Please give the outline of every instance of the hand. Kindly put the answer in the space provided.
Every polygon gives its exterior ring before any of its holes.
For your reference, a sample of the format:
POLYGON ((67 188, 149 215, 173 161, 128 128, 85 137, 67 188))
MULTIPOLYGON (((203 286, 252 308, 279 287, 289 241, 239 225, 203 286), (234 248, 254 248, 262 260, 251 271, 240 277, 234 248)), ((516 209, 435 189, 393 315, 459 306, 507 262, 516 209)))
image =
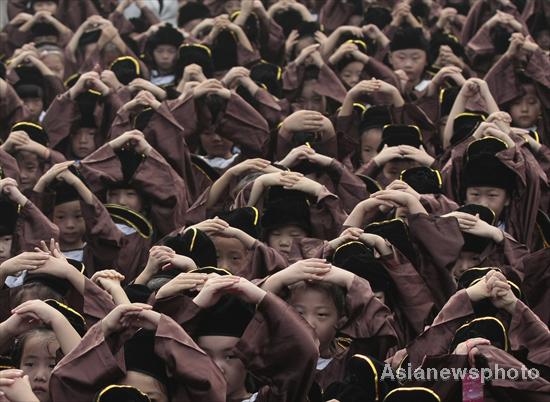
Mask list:
MULTIPOLYGON (((441 65, 446 66, 454 66, 462 70, 465 66, 465 63, 459 57, 455 55, 452 49, 448 45, 440 46, 438 61, 441 65)), ((458 85, 462 83, 456 79, 461 77, 461 74, 456 74, 452 76, 452 77, 458 85)))
POLYGON ((356 45, 352 43, 343 43, 333 54, 329 59, 329 62, 333 65, 335 65, 347 55, 349 55, 358 50, 357 45, 356 45))
MULTIPOLYGON (((71 99, 75 100, 79 94, 83 93, 89 89, 95 89, 96 85, 97 85, 97 81, 101 81, 99 76, 97 72, 93 71, 88 72, 84 73, 79 77, 77 81, 69 90, 69 94, 71 99)), ((103 82, 102 87, 108 88, 103 82)))
POLYGON ((0 194, 4 194, 8 199, 17 204, 24 206, 27 202, 27 198, 22 194, 18 187, 18 184, 16 180, 11 178, 0 179, 0 194))
POLYGON ((40 321, 48 326, 52 326, 53 322, 57 320, 66 320, 62 313, 57 310, 43 301, 41 300, 29 300, 24 302, 12 310, 12 314, 30 317, 40 321))
POLYGON ((287 59, 290 59, 290 56, 292 51, 297 43, 299 39, 299 35, 297 30, 292 30, 289 35, 285 42, 285 54, 287 59))
POLYGON ((383 237, 374 234, 368 233, 364 233, 360 235, 359 240, 370 247, 375 249, 375 251, 381 256, 391 255, 393 251, 390 243, 386 241, 383 237))
POLYGON ((310 60, 312 56, 316 51, 317 53, 320 46, 319 44, 313 44, 308 46, 303 49, 295 60, 295 63, 298 65, 304 64, 309 58, 310 60))
POLYGON ((221 276, 210 279, 208 279, 199 293, 192 301, 203 310, 216 304, 224 294, 228 293, 239 281, 239 277, 231 275, 232 276, 221 276))
POLYGON ((533 53, 539 49, 540 48, 538 44, 535 42, 531 36, 527 36, 525 39, 523 46, 523 49, 529 53, 533 53))
POLYGON ((63 262, 67 262, 67 258, 63 254, 60 249, 60 246, 58 242, 57 243, 53 237, 50 240, 49 248, 44 240, 40 241, 39 247, 35 247, 34 251, 40 253, 42 252, 50 255, 51 258, 57 259, 63 262))
POLYGON ((324 186, 317 182, 313 180, 306 177, 301 177, 298 181, 293 184, 287 185, 283 185, 284 188, 287 189, 295 190, 303 192, 315 197, 318 197, 321 192, 324 188, 324 186))
POLYGON ((220 81, 214 79, 210 79, 202 82, 193 89, 193 95, 195 98, 199 98, 205 95, 210 94, 216 94, 228 100, 231 95, 230 90, 224 87, 220 81))
POLYGON ((362 229, 354 227, 349 227, 342 232, 339 237, 338 237, 328 242, 332 250, 336 250, 339 247, 351 241, 359 241, 360 237, 364 232, 362 229))
POLYGON ((21 25, 29 21, 33 18, 33 15, 32 15, 28 13, 20 12, 10 21, 10 24, 16 26, 21 25))
POLYGON ((244 301, 248 303, 258 305, 263 299, 267 293, 266 291, 255 285, 246 279, 242 277, 237 277, 238 279, 232 286, 228 288, 228 292, 235 295, 244 301))
MULTIPOLYGON (((11 314, 4 322, 0 323, 0 328, 4 334, 10 338, 15 338, 24 333, 30 330, 40 326, 44 325, 41 320, 35 317, 30 315, 18 314, 11 314)), ((2 372, 0 370, 0 375, 2 372)))
POLYGON ((175 254, 168 263, 162 266, 162 270, 174 268, 185 272, 197 269, 196 263, 190 258, 186 256, 175 254))
POLYGON ((436 24, 439 28, 447 31, 451 29, 451 25, 454 21, 456 16, 457 16, 457 10, 452 7, 448 7, 441 10, 438 20, 436 24))
POLYGON ((466 289, 466 293, 467 293, 471 301, 476 302, 490 297, 490 289, 488 286, 488 279, 492 276, 499 271, 491 270, 480 280, 466 289))
POLYGON ((115 270, 102 270, 94 273, 92 277, 91 276, 91 281, 95 283, 109 293, 116 289, 122 289, 120 284, 126 277, 115 270))
POLYGON ((321 281, 328 282, 344 288, 348 290, 351 288, 355 275, 348 271, 332 265, 330 269, 326 274, 322 276, 321 281))
POLYGON ((272 170, 277 171, 280 170, 272 166, 270 161, 264 159, 258 158, 248 159, 228 169, 227 173, 233 177, 239 177, 245 173, 252 172, 267 172, 272 170))
POLYGON ((177 295, 183 292, 190 290, 197 289, 203 286, 207 280, 208 277, 207 274, 199 273, 192 273, 186 272, 178 275, 160 288, 156 294, 156 300, 161 299, 177 295))
POLYGON ((238 66, 239 67, 234 67, 230 69, 222 79, 221 81, 224 86, 231 89, 236 87, 241 84, 242 80, 246 77, 250 77, 250 72, 247 68, 238 66))
POLYGON ((12 131, 9 135, 5 142, 0 146, 4 151, 8 153, 15 153, 18 149, 18 148, 27 144, 31 141, 27 133, 23 131, 12 131))
POLYGON ((101 81, 105 83, 108 87, 114 91, 115 91, 123 87, 123 85, 118 79, 113 71, 109 70, 105 70, 101 72, 100 77, 101 81))
POLYGON ((373 40, 377 42, 378 42, 383 38, 387 38, 381 30, 374 24, 369 24, 362 27, 362 31, 364 35, 373 40))
POLYGON ((49 260, 50 256, 46 253, 28 252, 24 252, 9 259, 0 264, 0 275, 4 277, 10 276, 14 276, 23 271, 33 271, 42 266, 49 260))
POLYGON ((475 367, 475 356, 479 354, 480 352, 477 346, 482 345, 490 345, 490 341, 486 339, 477 337, 479 338, 472 338, 465 341, 461 343, 457 346, 453 352, 453 354, 460 355, 467 355, 471 367, 475 367))
POLYGON ((385 144, 381 151, 372 159, 377 166, 381 167, 388 162, 394 159, 403 159, 403 153, 399 146, 393 146, 389 147, 385 144))
POLYGON ((189 64, 191 65, 187 65, 184 69, 183 76, 183 81, 186 82, 194 81, 203 82, 207 80, 206 76, 204 74, 201 66, 196 64, 189 64))
POLYGON ((465 233, 469 233, 476 236, 490 239, 498 243, 502 242, 504 236, 501 230, 479 218, 479 215, 473 215, 466 213, 456 211, 444 216, 454 216, 458 221, 460 230, 465 233))
POLYGON ((131 304, 122 304, 117 306, 106 316, 101 320, 101 327, 105 338, 106 338, 113 334, 121 332, 134 332, 141 327, 141 323, 139 319, 144 311, 152 310, 152 306, 140 303, 135 303, 131 304))
POLYGON ((518 57, 521 53, 521 49, 523 48, 525 43, 525 39, 524 35, 518 32, 511 34, 510 43, 508 48, 505 54, 509 57, 514 58, 518 57))
POLYGON ((162 267, 167 266, 176 255, 175 251, 169 247, 163 246, 153 246, 149 252, 149 257, 146 266, 143 270, 150 272, 154 274, 160 271, 162 267))
POLYGON ((459 81, 461 76, 463 81, 465 79, 462 75, 462 71, 459 67, 453 66, 448 66, 440 69, 434 77, 431 82, 437 88, 441 87, 444 83, 445 79, 458 77, 459 81))
POLYGON ((146 107, 150 107, 156 110, 161 104, 155 97, 154 95, 147 91, 143 90, 136 95, 133 99, 122 106, 122 110, 129 111, 127 112, 132 112, 140 110, 146 107))
POLYGON ((512 117, 506 112, 502 111, 498 111, 493 113, 489 115, 486 121, 488 123, 494 123, 499 130, 505 133, 510 133, 511 129, 512 117))
POLYGON ((416 148, 408 145, 401 145, 399 146, 401 153, 402 151, 403 158, 411 159, 423 166, 430 167, 435 162, 435 158, 434 158, 426 152, 423 146, 421 144, 420 148, 416 148))
POLYGON ((22 370, 14 369, 0 371, 0 391, 1 397, 10 402, 39 402, 38 397, 33 393, 29 378, 22 370))
POLYGON ((417 191, 412 188, 409 184, 401 180, 395 180, 386 187, 386 190, 394 190, 403 191, 408 193, 412 195, 418 200, 420 200, 421 196, 417 191))
POLYGON ((314 111, 305 110, 301 110, 292 114, 285 118, 282 124, 282 128, 289 131, 306 131, 315 132, 319 131, 323 128, 324 122, 324 117, 321 113, 314 111))
POLYGON ((126 146, 132 147, 138 153, 148 155, 152 149, 152 146, 146 141, 144 136, 142 132, 138 130, 132 130, 124 133, 118 137, 110 141, 109 144, 114 150, 120 149, 126 146))
POLYGON ((221 219, 216 217, 217 218, 209 219, 205 220, 197 224, 192 226, 184 230, 186 231, 193 228, 200 230, 210 236, 219 232, 223 231, 229 227, 228 223, 221 219))
POLYGON ((354 87, 349 90, 348 94, 353 100, 357 100, 364 95, 373 93, 379 90, 380 86, 380 81, 372 79, 374 80, 364 80, 357 83, 354 87))
MULTIPOLYGON (((151 95, 148 99, 150 101, 154 100, 158 102, 155 96, 160 96, 158 97, 163 98, 166 94, 164 90, 156 85, 142 78, 136 78, 131 81, 128 85, 131 91, 139 93, 141 91, 145 91, 151 95)), ((159 107, 153 107, 156 109, 159 107)))
POLYGON ((295 172, 282 171, 278 172, 265 174, 256 179, 264 189, 269 187, 276 186, 283 186, 287 187, 296 184, 303 176, 302 174, 295 172))
POLYGON ((504 275, 497 271, 490 271, 494 273, 487 279, 487 286, 489 289, 491 302, 497 308, 506 310, 511 314, 513 314, 516 304, 518 299, 513 292, 511 286, 504 275))
POLYGON ((409 208, 411 204, 414 204, 419 202, 417 198, 408 192, 395 190, 382 190, 375 193, 371 194, 370 198, 374 198, 383 200, 390 204, 394 207, 409 208))
POLYGON ((58 175, 69 168, 69 166, 73 165, 74 161, 64 161, 66 162, 59 163, 54 165, 45 173, 40 177, 37 183, 34 188, 34 191, 39 192, 43 192, 47 186, 55 180, 58 175))
POLYGON ((306 145, 301 145, 290 150, 288 154, 278 163, 284 166, 290 168, 297 165, 301 161, 308 160, 309 155, 313 155, 317 152, 310 147, 306 145))

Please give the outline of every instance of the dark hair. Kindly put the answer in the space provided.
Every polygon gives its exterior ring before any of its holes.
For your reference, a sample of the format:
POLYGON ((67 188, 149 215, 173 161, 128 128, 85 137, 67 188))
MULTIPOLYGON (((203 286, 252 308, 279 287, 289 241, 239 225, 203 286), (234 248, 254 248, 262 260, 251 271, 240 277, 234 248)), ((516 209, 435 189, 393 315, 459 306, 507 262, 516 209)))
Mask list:
POLYGON ((53 299, 58 301, 64 304, 67 304, 63 296, 54 290, 50 287, 43 284, 39 282, 32 282, 21 285, 18 290, 14 296, 11 301, 11 307, 14 308, 19 305, 23 302, 27 300, 37 299, 42 300, 53 299), (27 297, 30 293, 31 297, 27 297))
POLYGON ((334 304, 337 310, 339 318, 346 314, 346 294, 345 290, 341 287, 337 285, 331 283, 321 282, 311 282, 301 281, 289 286, 289 293, 286 299, 288 300, 292 294, 294 292, 298 290, 304 290, 308 289, 313 290, 327 294, 334 304))
POLYGON ((18 368, 20 367, 23 354, 24 347, 27 341, 34 336, 41 336, 49 338, 57 339, 54 332, 50 328, 46 327, 39 327, 25 332, 16 338, 14 345, 11 352, 11 360, 14 366, 18 368))

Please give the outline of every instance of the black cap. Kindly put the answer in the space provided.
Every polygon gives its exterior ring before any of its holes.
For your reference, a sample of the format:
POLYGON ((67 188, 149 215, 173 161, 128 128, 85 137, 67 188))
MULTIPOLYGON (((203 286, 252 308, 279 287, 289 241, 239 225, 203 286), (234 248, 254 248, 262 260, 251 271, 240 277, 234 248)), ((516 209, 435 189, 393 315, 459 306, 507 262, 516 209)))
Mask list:
POLYGON ((466 270, 462 273, 458 280, 457 285, 459 289, 465 289, 471 286, 478 281, 487 275, 490 271, 494 270, 502 272, 499 268, 493 267, 474 267, 466 270))
POLYGON ((164 245, 174 250, 177 254, 186 256, 192 259, 198 267, 217 266, 216 249, 214 244, 208 235, 201 230, 191 227, 182 234, 168 237, 164 239, 164 245))
MULTIPOLYGON (((475 204, 467 204, 457 209, 458 212, 467 213, 471 215, 479 215, 480 219, 491 225, 494 225, 496 217, 494 211, 487 207, 475 204)), ((464 243, 462 250, 471 252, 480 253, 492 242, 490 238, 480 237, 470 233, 463 233, 464 243)))
POLYGON ((380 147, 381 150, 386 145, 389 147, 403 145, 409 145, 418 148, 422 145, 422 135, 419 128, 413 125, 406 125, 390 124, 383 127, 382 140, 380 147))
POLYGON ((87 31, 82 34, 79 39, 78 43, 78 47, 82 47, 87 45, 90 44, 96 43, 99 39, 102 31, 99 29, 95 29, 93 30, 87 31))
POLYGON ((128 85, 131 81, 137 78, 141 77, 141 69, 138 60, 131 56, 121 56, 116 59, 112 62, 110 66, 110 70, 114 72, 119 82, 120 82, 124 85, 128 85))
POLYGON ((392 119, 388 107, 384 105, 373 105, 375 106, 370 106, 363 111, 361 118, 361 122, 359 128, 360 133, 361 133, 371 128, 382 128, 386 126, 391 125, 392 119))
POLYGON ((507 144, 497 138, 491 137, 484 137, 469 144, 467 152, 467 157, 464 168, 462 184, 464 189, 471 187, 494 187, 512 191, 515 186, 515 173, 504 164, 496 155, 500 151, 507 149, 507 144))
POLYGON ((163 384, 167 385, 168 381, 165 362, 155 353, 155 332, 151 330, 139 329, 124 345, 124 354, 126 370, 139 372, 150 376, 156 379, 163 384))
POLYGON ((150 402, 149 397, 138 389, 127 385, 122 385, 114 384, 106 387, 101 390, 97 395, 94 400, 94 402, 150 402))
POLYGON ((382 190, 383 189, 381 185, 376 180, 369 176, 358 174, 356 174, 364 183, 366 187, 367 192, 371 194, 382 190))
POLYGON ((510 40, 512 33, 508 28, 503 26, 499 24, 493 27, 490 31, 490 38, 494 48, 495 53, 498 55, 502 55, 507 51, 510 44, 510 40))
POLYGON ((365 232, 375 234, 386 239, 402 253, 410 261, 414 263, 416 260, 416 253, 410 238, 408 228, 403 220, 397 218, 389 220, 371 223, 364 228, 365 232))
POLYGON ((453 87, 444 88, 440 90, 439 102, 440 108, 440 117, 448 116, 449 115, 460 90, 460 87, 452 86, 453 87))
POLYGON ((392 280, 384 266, 375 258, 373 250, 362 242, 356 241, 351 241, 337 248, 333 255, 332 262, 334 265, 351 272, 358 276, 368 280, 373 291, 377 291, 388 292, 392 286, 392 280))
POLYGON ((180 7, 178 13, 178 19, 177 23, 180 28, 189 22, 196 19, 204 19, 210 17, 210 12, 208 8, 204 4, 200 3, 192 2, 188 2, 180 7))
POLYGON ((212 182, 214 182, 221 177, 220 173, 213 168, 212 166, 207 163, 205 159, 195 154, 191 154, 191 157, 190 157, 192 165, 201 172, 212 182))
POLYGON ((59 36, 59 32, 51 23, 45 22, 36 22, 30 29, 32 37, 33 38, 41 36, 59 36))
POLYGON ((307 233, 311 233, 310 204, 306 194, 300 191, 284 189, 282 186, 271 186, 265 196, 263 213, 261 223, 264 233, 279 227, 287 225, 296 225, 304 229, 307 233))
POLYGON ((32 65, 22 64, 15 67, 15 71, 19 79, 14 85, 14 88, 17 94, 21 99, 32 98, 39 98, 43 99, 44 95, 45 82, 44 77, 38 68, 32 65))
POLYGON ((410 185, 414 190, 420 194, 436 194, 441 193, 442 181, 440 172, 436 169, 432 169, 428 167, 421 166, 419 167, 414 167, 403 171, 400 175, 400 179, 410 185))
POLYGON ((82 315, 75 310, 68 306, 56 300, 52 299, 48 299, 44 301, 44 302, 63 314, 63 315, 69 322, 78 333, 81 337, 85 335, 87 331, 86 321, 82 315))
MULTIPOLYGON (((28 272, 24 280, 24 284, 35 283, 39 283, 50 288, 57 293, 62 296, 66 295, 71 288, 72 288, 72 284, 68 280, 46 273, 36 273, 28 272)), ((80 273, 84 273, 85 268, 82 262, 70 259, 67 259, 67 262, 75 269, 80 273)))
POLYGON ((387 396, 385 397, 383 402, 440 402, 443 400, 435 392, 427 388, 421 387, 399 387, 389 392, 387 396))
POLYGON ((102 94, 94 90, 88 90, 88 91, 81 93, 76 97, 76 101, 78 109, 80 113, 79 127, 95 128, 99 127, 96 121, 95 113, 96 107, 102 99, 102 94))
POLYGON ((131 303, 147 303, 150 297, 153 292, 150 288, 145 285, 132 283, 124 287, 124 291, 126 295, 131 303))
POLYGON ((260 214, 257 208, 253 207, 244 207, 229 211, 225 211, 218 214, 219 218, 224 220, 231 226, 240 230, 257 239, 259 236, 259 231, 261 226, 260 219, 260 214))
POLYGON ((80 196, 77 190, 72 186, 63 181, 55 180, 52 184, 48 186, 48 189, 55 194, 55 199, 54 204, 55 206, 74 201, 80 200, 80 196))
POLYGON ((280 25, 283 30, 284 36, 288 37, 292 30, 298 29, 301 23, 304 22, 302 14, 299 11, 292 8, 289 8, 275 13, 273 19, 280 25))
POLYGON ((446 33, 440 30, 439 30, 431 34, 429 46, 430 64, 434 62, 437 58, 439 54, 440 46, 449 46, 453 52, 456 56, 462 58, 465 56, 465 52, 464 48, 457 37, 451 34, 446 33))
POLYGON ((1 371, 9 369, 16 369, 16 368, 11 358, 7 356, 0 355, 0 371, 1 371))
POLYGON ((428 52, 428 42, 421 28, 416 28, 402 27, 397 30, 394 35, 390 43, 390 51, 394 52, 393 51, 409 49, 419 49, 428 52))
POLYGON ((318 22, 310 21, 302 21, 296 28, 298 32, 300 38, 310 36, 314 36, 315 32, 320 31, 322 31, 322 27, 320 26, 318 22))
POLYGON ((2 196, 0 199, 0 236, 9 236, 14 234, 19 214, 19 205, 18 205, 7 199, 2 196))
POLYGON ((225 276, 232 275, 232 273, 228 270, 224 268, 221 268, 213 266, 204 266, 206 267, 202 267, 189 271, 191 273, 212 274, 216 274, 220 276, 225 276))
POLYGON ((479 125, 481 123, 485 121, 485 117, 484 114, 471 112, 466 112, 460 114, 456 116, 453 122, 453 132, 451 140, 451 144, 456 144, 469 137, 472 135, 479 125))
POLYGON ((109 213, 113 221, 113 222, 123 224, 131 227, 135 229, 142 238, 150 238, 153 234, 153 228, 149 220, 139 213, 129 208, 115 204, 106 204, 105 207, 109 213))
POLYGON ((195 337, 206 336, 227 336, 240 338, 253 317, 255 313, 255 306, 245 302, 241 299, 232 295, 224 295, 217 304, 202 311, 200 315, 200 324, 195 337))
POLYGON ((145 158, 145 156, 137 153, 132 149, 127 149, 123 148, 118 150, 115 152, 120 160, 123 177, 122 181, 118 183, 111 183, 115 187, 132 187, 132 183, 133 177, 138 168, 141 163, 145 158))
POLYGON ((278 65, 262 61, 253 66, 250 70, 250 78, 256 82, 259 85, 263 87, 274 96, 281 98, 282 96, 282 68, 278 65))
POLYGON ((509 345, 507 331, 503 323, 498 318, 491 316, 477 318, 461 326, 455 333, 450 350, 453 351, 457 345, 470 339, 479 337, 489 340, 492 346, 508 351, 509 345))
POLYGON ((181 32, 175 28, 170 24, 165 24, 167 25, 160 26, 158 30, 148 38, 145 45, 147 50, 151 52, 159 45, 171 45, 177 48, 182 44, 184 38, 181 32))
POLYGON ((214 73, 214 66, 212 56, 212 50, 208 46, 201 44, 182 44, 179 49, 179 53, 178 66, 180 70, 180 76, 185 68, 185 67, 191 64, 196 64, 200 66, 204 75, 208 78, 212 77, 214 73))
POLYGON ((23 131, 27 133, 30 139, 42 145, 47 146, 48 144, 48 136, 47 134, 41 125, 33 122, 22 121, 15 124, 11 127, 11 132, 16 131, 23 131))
POLYGON ((373 24, 377 26, 382 31, 386 26, 390 24, 392 20, 391 10, 387 9, 388 8, 373 5, 368 7, 364 15, 363 25, 373 24))

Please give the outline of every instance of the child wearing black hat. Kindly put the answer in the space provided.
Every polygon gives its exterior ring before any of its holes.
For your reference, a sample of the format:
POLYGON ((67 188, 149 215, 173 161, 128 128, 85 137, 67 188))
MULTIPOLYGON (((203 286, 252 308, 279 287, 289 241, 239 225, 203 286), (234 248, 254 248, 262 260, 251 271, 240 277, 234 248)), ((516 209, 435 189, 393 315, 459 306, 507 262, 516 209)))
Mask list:
POLYGON ((106 385, 115 382, 136 387, 152 399, 160 402, 202 400, 216 402, 225 401, 225 384, 222 374, 211 359, 204 353, 178 324, 168 317, 152 310, 151 306, 144 304, 125 304, 116 307, 102 320, 91 328, 72 352, 59 362, 53 371, 50 383, 50 390, 53 400, 92 400, 95 394, 106 385))
POLYGON ((147 39, 145 47, 145 52, 147 59, 147 63, 151 70, 151 82, 156 85, 163 87, 167 87, 175 84, 175 73, 178 50, 184 39, 182 32, 168 24, 158 27, 147 39))

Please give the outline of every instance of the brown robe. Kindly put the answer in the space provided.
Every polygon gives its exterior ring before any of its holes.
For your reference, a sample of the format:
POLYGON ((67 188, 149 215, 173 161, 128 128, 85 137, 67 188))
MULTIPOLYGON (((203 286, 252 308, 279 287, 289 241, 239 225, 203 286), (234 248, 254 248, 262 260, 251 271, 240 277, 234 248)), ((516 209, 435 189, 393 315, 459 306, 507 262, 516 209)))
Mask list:
POLYGON ((343 336, 351 338, 348 346, 337 344, 335 353, 332 357, 332 361, 323 369, 317 371, 315 380, 323 390, 333 382, 342 380, 345 373, 347 362, 353 355, 358 353, 372 356, 379 360, 384 360, 390 348, 396 344, 397 338, 393 317, 389 309, 374 296, 368 281, 356 276, 346 296, 346 301, 348 322, 339 330, 343 336))
MULTIPOLYGON (((105 340, 100 322, 89 330, 78 346, 63 358, 55 367, 50 378, 50 396, 57 402, 89 401, 99 390, 108 385, 115 383, 125 376, 126 370, 121 340, 116 334, 105 340)), ((222 373, 206 353, 200 349, 187 333, 175 322, 167 316, 162 315, 155 333, 155 354, 165 361, 168 377, 174 385, 172 400, 184 402, 201 401, 225 402, 226 386, 222 373)))
POLYGON ((9 177, 14 179, 19 183, 19 168, 16 159, 11 155, 6 152, 2 149, 0 149, 0 178, 5 178, 9 177))
POLYGON ((9 135, 12 126, 16 123, 23 120, 25 116, 25 112, 23 107, 23 103, 11 85, 6 81, 6 90, 0 93, 0 140, 5 141, 9 135))
POLYGON ((532 309, 546 325, 550 325, 550 259, 550 247, 525 256, 521 262, 521 269, 525 275, 522 287, 526 299, 529 305, 532 309))

